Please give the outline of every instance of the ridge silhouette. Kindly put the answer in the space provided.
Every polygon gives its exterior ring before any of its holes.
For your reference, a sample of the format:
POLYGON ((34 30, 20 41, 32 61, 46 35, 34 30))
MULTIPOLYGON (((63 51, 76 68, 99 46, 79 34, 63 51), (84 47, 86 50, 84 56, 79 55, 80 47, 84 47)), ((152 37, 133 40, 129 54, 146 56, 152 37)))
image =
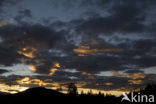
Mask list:
POLYGON ((65 94, 59 92, 54 90, 48 89, 41 87, 37 87, 35 88, 31 88, 25 91, 21 92, 17 94, 14 95, 18 96, 64 96, 65 94))
MULTIPOLYGON (((48 89, 41 87, 35 87, 37 88, 32 88, 25 90, 27 91, 20 92, 16 94, 6 94, 0 93, 0 100, 2 101, 9 102, 9 104, 13 103, 14 102, 21 102, 25 103, 34 102, 35 104, 39 103, 40 104, 53 104, 47 102, 54 102, 52 101, 61 102, 74 102, 72 103, 79 102, 94 102, 92 101, 101 102, 101 100, 103 104, 121 104, 119 103, 128 104, 131 103, 126 101, 121 102, 123 96, 118 97, 111 95, 105 95, 100 92, 98 93, 100 94, 95 94, 91 93, 91 90, 89 93, 85 94, 83 92, 80 94, 76 94, 76 92, 74 96, 73 92, 71 95, 69 91, 68 94, 66 94, 59 92, 55 90, 48 89), (74 100, 75 102, 72 101, 74 100)), ((152 84, 148 84, 144 89, 139 89, 141 90, 137 92, 133 92, 133 93, 137 93, 149 95, 151 94, 155 96, 156 96, 156 85, 152 84)), ((126 96, 130 96, 130 94, 129 94, 126 96)), ((144 104, 144 103, 142 103, 140 104, 144 104)), ((145 104, 148 104, 146 102, 145 104)))

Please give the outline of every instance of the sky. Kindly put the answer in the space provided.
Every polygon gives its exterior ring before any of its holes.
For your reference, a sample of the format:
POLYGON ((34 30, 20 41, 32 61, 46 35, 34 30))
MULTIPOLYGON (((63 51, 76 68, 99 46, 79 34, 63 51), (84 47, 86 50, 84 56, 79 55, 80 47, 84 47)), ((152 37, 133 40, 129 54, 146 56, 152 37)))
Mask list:
POLYGON ((110 93, 116 95, 133 90, 138 90, 139 88, 143 88, 149 83, 156 83, 156 28, 155 30, 156 22, 156 0, 1 0, 0 3, 0 91, 4 92, 15 93, 20 92, 32 87, 44 87, 52 89, 56 89, 62 87, 65 92, 69 83, 74 82, 80 91, 82 90, 87 91, 91 89, 95 92, 102 91, 105 93, 110 93))

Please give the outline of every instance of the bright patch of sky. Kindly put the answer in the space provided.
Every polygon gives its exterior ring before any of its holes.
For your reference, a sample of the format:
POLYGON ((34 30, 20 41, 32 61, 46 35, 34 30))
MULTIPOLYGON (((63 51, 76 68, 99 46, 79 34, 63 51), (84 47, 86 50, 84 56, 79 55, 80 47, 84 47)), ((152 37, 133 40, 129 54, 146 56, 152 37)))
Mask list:
POLYGON ((17 64, 9 67, 5 67, 1 66, 0 68, 2 69, 6 69, 8 71, 10 71, 1 75, 3 76, 5 76, 16 75, 26 76, 29 75, 39 75, 31 71, 31 68, 30 70, 28 65, 21 64, 17 64))

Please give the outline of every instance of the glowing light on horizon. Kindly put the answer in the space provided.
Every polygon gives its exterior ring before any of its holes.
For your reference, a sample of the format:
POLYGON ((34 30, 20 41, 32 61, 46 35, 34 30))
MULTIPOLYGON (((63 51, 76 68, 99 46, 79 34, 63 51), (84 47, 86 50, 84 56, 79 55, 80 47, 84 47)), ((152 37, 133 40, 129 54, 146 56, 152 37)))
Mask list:
MULTIPOLYGON (((11 86, 4 84, 0 84, 0 91, 10 93, 12 94, 24 91, 28 89, 30 87, 26 87, 24 86, 32 85, 36 86, 40 86, 50 89, 57 90, 58 87, 59 89, 60 85, 61 87, 62 89, 63 90, 59 92, 66 93, 67 93, 68 89, 65 83, 49 82, 45 82, 39 79, 30 79, 29 77, 25 77, 19 80, 16 81, 20 84, 18 85, 11 85, 11 86), (61 86, 61 84, 63 85, 61 86)), ((88 93, 90 91, 94 94, 98 94, 99 92, 99 91, 104 94, 104 95, 109 94, 116 96, 118 96, 122 95, 123 92, 128 93, 130 92, 126 89, 128 88, 123 88, 111 90, 101 90, 89 88, 83 88, 83 86, 84 86, 88 83, 83 82, 79 82, 79 83, 75 85, 78 87, 78 92, 80 95, 83 90, 83 93, 88 93)), ((110 84, 106 83, 108 85, 113 85, 109 83, 110 84)))
POLYGON ((2 92, 11 93, 12 94, 24 91, 28 89, 30 87, 22 87, 19 85, 10 85, 10 86, 3 83, 1 84, 0 85, 0 91, 2 92))

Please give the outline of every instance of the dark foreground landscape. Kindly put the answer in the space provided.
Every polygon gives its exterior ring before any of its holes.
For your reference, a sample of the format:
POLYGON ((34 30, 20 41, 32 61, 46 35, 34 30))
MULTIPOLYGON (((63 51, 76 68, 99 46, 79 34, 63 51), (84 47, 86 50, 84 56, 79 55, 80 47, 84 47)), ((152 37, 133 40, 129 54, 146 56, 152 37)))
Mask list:
MULTIPOLYGON (((0 95, 0 99, 1 101, 5 101, 7 103, 12 103, 12 102, 24 104, 22 103, 31 103, 38 104, 36 103, 47 104, 52 104, 56 101, 57 103, 60 102, 66 103, 64 102, 71 103, 80 103, 87 102, 89 103, 94 101, 98 103, 109 104, 118 104, 123 103, 125 104, 130 103, 135 103, 133 102, 124 101, 122 103, 121 101, 123 97, 124 96, 117 97, 110 95, 105 95, 101 93, 97 94, 93 94, 89 93, 85 94, 75 94, 71 92, 67 94, 64 94, 57 91, 44 88, 40 87, 35 87, 37 88, 31 88, 23 92, 17 93, 19 94, 11 94, 1 93, 0 95)), ((152 95, 156 96, 156 85, 150 84, 148 85, 147 85, 145 89, 141 89, 139 92, 132 92, 135 94, 133 95, 138 95, 138 93, 139 93, 140 97, 142 95, 148 95, 146 96, 152 95)), ((143 99, 144 102, 139 101, 143 104, 147 104, 149 103, 145 101, 148 99, 143 99)), ((129 93, 128 97, 132 96, 129 93)), ((138 98, 137 96, 136 99, 138 98)))

